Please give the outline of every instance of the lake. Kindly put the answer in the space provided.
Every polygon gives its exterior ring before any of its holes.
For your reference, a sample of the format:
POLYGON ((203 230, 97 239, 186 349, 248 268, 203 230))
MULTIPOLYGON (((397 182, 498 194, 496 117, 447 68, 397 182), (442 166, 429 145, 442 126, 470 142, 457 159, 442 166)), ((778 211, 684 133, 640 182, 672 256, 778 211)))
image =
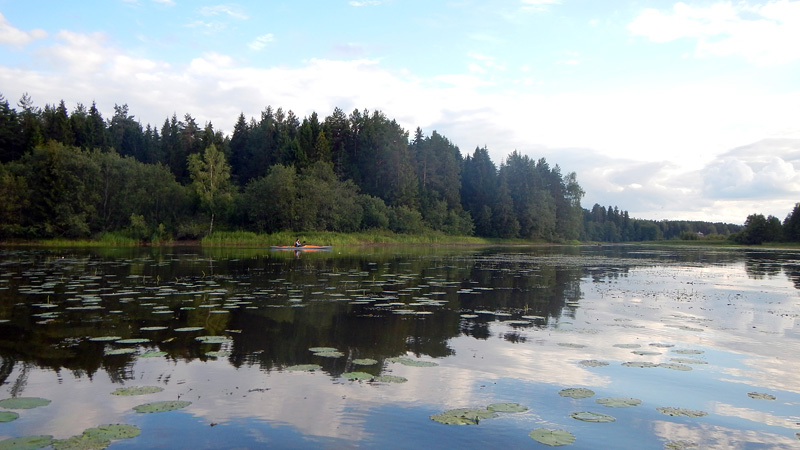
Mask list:
POLYGON ((478 247, 409 248, 405 247, 336 248, 322 253, 229 248, 0 249, 0 448, 14 448, 28 437, 43 446, 67 447, 103 424, 122 424, 104 437, 110 448, 321 448, 548 448, 561 444, 570 449, 798 449, 800 440, 800 251, 619 245, 615 246, 482 248, 478 247))

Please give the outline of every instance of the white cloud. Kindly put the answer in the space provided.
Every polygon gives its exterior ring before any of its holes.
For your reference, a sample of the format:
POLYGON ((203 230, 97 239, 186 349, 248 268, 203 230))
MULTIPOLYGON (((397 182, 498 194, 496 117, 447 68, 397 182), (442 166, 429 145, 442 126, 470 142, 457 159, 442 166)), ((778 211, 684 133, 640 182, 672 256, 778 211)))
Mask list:
POLYGON ((561 4, 560 0, 522 0, 522 10, 526 11, 530 11, 537 12, 546 10, 549 6, 561 4))
POLYGON ((347 3, 351 6, 357 7, 370 6, 374 6, 379 5, 383 3, 383 1, 379 0, 370 0, 356 1, 354 0, 347 3))
POLYGON ((41 29, 36 29, 29 31, 23 31, 11 25, 5 17, 0 12, 0 45, 7 45, 20 48, 36 40, 42 39, 47 36, 47 32, 41 29))
POLYGON ((761 65, 782 64, 800 59, 800 48, 797 44, 800 40, 800 1, 778 0, 752 6, 742 3, 719 3, 706 7, 697 7, 680 2, 674 5, 672 11, 666 12, 655 9, 646 9, 628 25, 628 30, 634 35, 648 37, 651 41, 662 43, 684 38, 696 40, 695 57, 740 55, 749 61, 761 65))
POLYGON ((266 46, 274 41, 274 36, 271 32, 267 34, 261 35, 257 37, 252 41, 247 46, 253 50, 259 51, 266 47, 266 46))
POLYGON ((249 18, 248 15, 241 11, 237 6, 225 4, 219 4, 221 5, 206 6, 199 9, 200 15, 211 17, 219 15, 226 15, 234 19, 245 20, 249 18))

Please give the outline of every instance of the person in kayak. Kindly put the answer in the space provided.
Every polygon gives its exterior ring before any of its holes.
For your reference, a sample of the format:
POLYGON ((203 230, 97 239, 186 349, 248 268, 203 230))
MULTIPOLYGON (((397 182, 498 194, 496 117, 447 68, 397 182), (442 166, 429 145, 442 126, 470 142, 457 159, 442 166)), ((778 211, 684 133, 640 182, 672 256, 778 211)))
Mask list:
POLYGON ((295 244, 294 242, 294 247, 301 247, 301 244, 299 240, 300 239, 296 239, 295 244))

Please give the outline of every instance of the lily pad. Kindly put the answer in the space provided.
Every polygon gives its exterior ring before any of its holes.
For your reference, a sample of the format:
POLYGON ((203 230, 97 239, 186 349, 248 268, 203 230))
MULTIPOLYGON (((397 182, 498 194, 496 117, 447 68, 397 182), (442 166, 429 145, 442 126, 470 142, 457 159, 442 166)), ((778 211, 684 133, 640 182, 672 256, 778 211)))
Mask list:
POLYGON ((408 381, 408 379, 404 377, 391 375, 384 375, 380 376, 376 376, 373 381, 379 382, 402 383, 404 383, 408 381))
POLYGON ((98 342, 118 341, 119 340, 123 338, 119 336, 100 336, 98 337, 92 337, 88 339, 89 341, 98 342))
POLYGON ((365 358, 361 358, 363 359, 355 359, 351 362, 356 365, 368 366, 377 364, 378 362, 377 360, 373 359, 365 358))
POLYGON ((438 366, 438 364, 434 362, 428 361, 415 360, 410 358, 404 357, 393 357, 386 360, 388 361, 398 363, 408 366, 419 367, 431 367, 438 366))
POLYGON ((440 423, 451 425, 477 425, 480 420, 497 417, 497 414, 487 409, 471 408, 460 408, 449 410, 439 414, 435 414, 430 416, 431 419, 440 423))
POLYGON ((612 407, 631 407, 641 405, 642 401, 638 399, 632 398, 618 397, 613 398, 598 398, 595 403, 601 404, 605 406, 612 407))
POLYGON ((643 368, 653 368, 658 367, 658 364, 653 363, 649 362, 624 362, 626 363, 622 363, 622 366, 630 367, 643 368))
POLYGON ((314 355, 317 356, 329 358, 337 358, 345 356, 344 353, 337 351, 325 351, 323 352, 315 352, 314 355))
POLYGON ((610 364, 607 362, 596 360, 584 360, 579 362, 580 365, 587 367, 598 367, 607 366, 610 364))
POLYGON ((692 367, 684 364, 672 363, 661 363, 656 365, 659 367, 664 368, 672 370, 685 371, 689 371, 693 370, 692 367))
POLYGON ((115 341, 116 344, 142 344, 150 342, 150 339, 142 338, 132 338, 128 339, 123 339, 115 341))
POLYGON ((671 416, 703 417, 707 415, 708 413, 701 411, 688 409, 684 408, 666 407, 655 408, 663 414, 671 416))
POLYGON ((496 412, 510 412, 508 413, 517 412, 523 412, 528 410, 529 408, 525 406, 521 405, 517 403, 495 403, 487 406, 488 410, 496 412))
POLYGON ((172 331, 179 332, 188 332, 199 331, 204 330, 204 327, 180 327, 182 328, 177 328, 172 331))
POLYGON ((697 445, 692 441, 680 440, 670 441, 665 444, 664 447, 665 450, 693 450, 697 449, 697 445))
POLYGON ((572 418, 583 421, 590 422, 604 423, 613 422, 617 420, 612 416, 599 413, 589 412, 583 411, 585 412, 576 412, 570 415, 572 418))
POLYGON ((337 348, 329 347, 313 347, 308 349, 312 352, 314 353, 329 352, 337 352, 338 350, 337 348))
POLYGON ((0 423, 6 422, 10 422, 17 419, 19 416, 19 414, 15 412, 9 411, 0 411, 0 423))
POLYGON ((232 339, 226 336, 199 336, 194 339, 203 343, 212 344, 222 344, 232 342, 232 339))
POLYGON ((344 372, 341 376, 350 380, 371 380, 375 377, 372 374, 364 372, 344 372))
POLYGON ((83 435, 73 436, 66 439, 60 439, 52 441, 53 448, 56 450, 103 450, 111 444, 110 440, 94 436, 83 435))
POLYGON ((221 350, 219 351, 210 351, 205 353, 206 356, 218 358, 222 358, 230 356, 232 354, 228 351, 221 350))
POLYGON ((38 435, 34 436, 27 436, 7 439, 0 442, 0 450, 33 450, 45 447, 52 444, 53 440, 51 435, 38 435))
POLYGON ((126 396, 143 395, 161 392, 165 389, 157 386, 137 386, 131 387, 119 388, 110 393, 113 395, 126 396))
POLYGON ((149 327, 143 327, 139 329, 142 331, 159 331, 168 329, 168 327, 164 326, 153 326, 149 327))
POLYGON ((115 355, 130 354, 137 353, 137 349, 135 348, 120 348, 118 349, 112 349, 105 352, 105 355, 115 355))
POLYGON ((537 428, 529 433, 530 437, 540 443, 551 446, 559 446, 571 444, 575 441, 575 436, 566 430, 555 429, 537 428))
POLYGON ((116 440, 132 438, 138 436, 141 431, 139 427, 127 424, 108 424, 104 425, 101 425, 95 428, 86 429, 83 433, 84 435, 96 437, 104 439, 116 440))
POLYGON ((13 398, 9 398, 0 400, 0 407, 8 409, 30 409, 48 405, 52 402, 47 399, 35 397, 17 397, 13 398))
POLYGON ((559 395, 565 397, 569 397, 577 399, 586 398, 593 396, 595 392, 589 389, 583 388, 566 388, 559 391, 559 395))
POLYGON ((642 346, 639 344, 614 344, 613 347, 629 349, 635 348, 639 348, 642 346))
POLYGON ((310 371, 319 370, 323 367, 322 366, 315 364, 302 364, 298 365, 294 365, 286 367, 285 370, 290 371, 310 371))
POLYGON ((766 393, 751 392, 747 394, 750 398, 756 399, 767 400, 776 400, 776 396, 766 393))
POLYGON ((133 408, 137 413, 154 413, 170 411, 180 409, 186 407, 192 403, 188 401, 158 401, 139 405, 133 408))
POLYGON ((162 357, 167 355, 167 352, 161 351, 148 351, 141 354, 140 357, 144 358, 155 357, 162 357))

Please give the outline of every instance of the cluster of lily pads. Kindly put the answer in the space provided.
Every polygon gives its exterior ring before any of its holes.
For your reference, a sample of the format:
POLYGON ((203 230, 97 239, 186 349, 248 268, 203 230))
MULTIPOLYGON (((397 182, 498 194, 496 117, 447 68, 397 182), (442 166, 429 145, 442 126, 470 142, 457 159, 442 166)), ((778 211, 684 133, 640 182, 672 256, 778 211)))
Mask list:
MULTIPOLYGON (((349 371, 341 374, 342 377, 352 381, 364 381, 394 383, 403 383, 409 381, 405 377, 390 375, 376 375, 362 371, 349 371)), ((387 362, 416 367, 431 367, 439 365, 434 362, 414 359, 406 357, 393 357, 385 359, 387 362)), ((313 356, 328 358, 336 358, 345 357, 344 353, 333 347, 313 347, 308 349, 311 351, 313 356)), ((322 366, 318 364, 298 364, 285 367, 284 370, 291 371, 314 371, 322 369, 322 366)), ((350 361, 353 365, 366 367, 377 365, 380 361, 370 358, 356 358, 350 361)))
MULTIPOLYGON (((64 439, 55 439, 50 435, 36 435, 11 438, 0 441, 0 450, 32 450, 50 446, 57 450, 102 450, 109 446, 113 441, 137 437, 141 431, 138 426, 127 424, 104 424, 84 430, 81 434, 64 439)), ((24 410, 47 406, 52 402, 47 399, 36 397, 14 397, 0 400, 0 407, 7 409, 24 410)), ((190 405, 190 401, 169 400, 151 402, 135 406, 133 410, 138 413, 157 413, 180 409, 190 405)), ((132 387, 117 388, 111 395, 127 396, 153 394, 163 391, 163 388, 155 386, 136 386, 132 387)), ((9 422, 19 418, 19 413, 12 411, 0 411, 0 422, 9 422)))
MULTIPOLYGON (((477 425, 482 420, 498 417, 498 412, 521 412, 528 411, 528 407, 515 403, 494 403, 485 408, 458 408, 429 416, 434 421, 448 425, 477 425)), ((561 429, 537 428, 528 433, 530 437, 540 443, 551 446, 559 446, 573 443, 577 438, 569 431, 561 429)), ((605 397, 594 400, 598 404, 606 407, 615 408, 635 407, 641 405, 642 400, 629 397, 605 397)), ((616 422, 616 418, 607 414, 591 411, 578 411, 570 414, 571 418, 582 421, 600 423, 616 422)), ((663 414, 673 416, 701 417, 707 415, 706 412, 683 408, 669 407, 655 408, 663 414)), ((586 388, 564 388, 557 393, 561 396, 576 399, 583 399, 593 397, 596 392, 586 388)), ((765 398, 760 396, 754 397, 751 392, 750 396, 754 398, 765 398)))

